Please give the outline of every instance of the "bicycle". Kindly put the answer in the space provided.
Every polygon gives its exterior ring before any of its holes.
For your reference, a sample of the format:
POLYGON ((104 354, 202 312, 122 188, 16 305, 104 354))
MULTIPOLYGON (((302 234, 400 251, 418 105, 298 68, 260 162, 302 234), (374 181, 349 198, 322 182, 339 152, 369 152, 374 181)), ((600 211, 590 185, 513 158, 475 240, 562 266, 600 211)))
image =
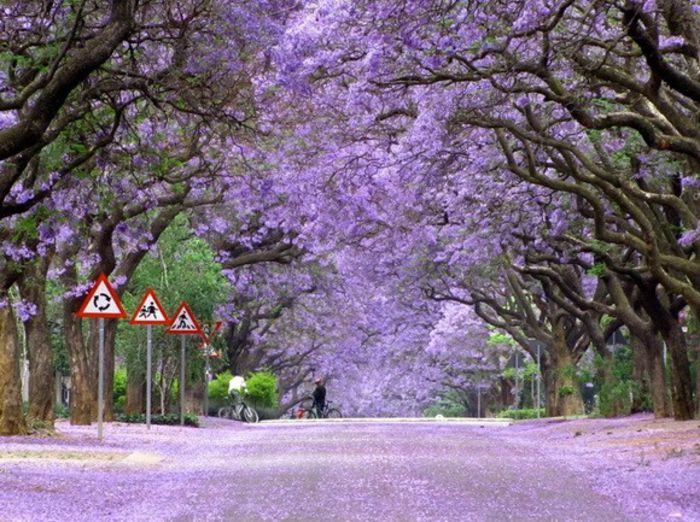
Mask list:
POLYGON ((218 417, 233 420, 244 421, 248 423, 255 423, 259 422, 259 416, 256 410, 250 406, 246 404, 244 400, 240 397, 236 399, 235 404, 221 407, 218 411, 218 417))
POLYGON ((323 419, 342 418, 342 414, 338 408, 330 407, 331 401, 327 401, 324 409, 320 413, 315 405, 306 411, 306 418, 313 419, 319 418, 323 419))
POLYGON ((313 398, 309 396, 301 400, 297 407, 292 408, 290 415, 290 419, 303 419, 308 418, 308 414, 313 404, 313 398))

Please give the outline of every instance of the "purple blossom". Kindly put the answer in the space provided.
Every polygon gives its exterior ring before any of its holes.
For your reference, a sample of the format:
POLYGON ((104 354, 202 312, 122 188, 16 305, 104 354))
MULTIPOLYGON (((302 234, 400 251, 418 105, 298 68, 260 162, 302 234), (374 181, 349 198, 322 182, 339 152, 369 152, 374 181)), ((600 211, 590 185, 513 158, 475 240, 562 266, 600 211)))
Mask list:
POLYGON ((38 307, 33 303, 20 300, 12 304, 17 315, 23 323, 35 316, 38 311, 38 307))

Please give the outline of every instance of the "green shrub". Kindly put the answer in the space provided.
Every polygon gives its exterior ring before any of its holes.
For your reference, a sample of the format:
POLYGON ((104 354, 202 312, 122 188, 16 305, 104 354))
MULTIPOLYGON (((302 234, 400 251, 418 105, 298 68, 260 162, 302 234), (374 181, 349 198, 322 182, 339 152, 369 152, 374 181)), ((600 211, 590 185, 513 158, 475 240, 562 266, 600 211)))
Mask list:
POLYGON ((117 397, 114 402, 114 410, 119 413, 123 412, 126 402, 126 396, 124 395, 120 395, 122 396, 117 397))
POLYGON ((246 399, 252 406, 256 408, 277 409, 279 405, 279 401, 277 389, 277 377, 269 371, 263 371, 250 374, 246 381, 247 388, 246 399))
POLYGON ((459 403, 452 403, 445 401, 440 401, 439 403, 429 406, 424 410, 423 415, 426 417, 434 417, 438 415, 441 415, 445 417, 461 417, 466 415, 465 409, 463 405, 459 403))
POLYGON ((572 385, 568 385, 564 385, 559 388, 559 395, 564 396, 574 395, 575 389, 572 385))
POLYGON ((113 400, 116 408, 118 403, 122 405, 126 403, 127 382, 127 369, 122 367, 117 369, 114 374, 113 389, 113 400))
POLYGON ((226 371, 217 375, 217 377, 210 382, 208 386, 208 396, 212 399, 226 399, 228 396, 228 386, 230 381, 233 377, 230 371, 226 371))
POLYGON ((628 346, 622 346, 607 360, 597 355, 595 361, 598 372, 597 380, 599 385, 598 402, 598 414, 607 417, 623 416, 631 414, 632 409, 632 397, 635 392, 641 395, 642 403, 651 403, 644 396, 641 389, 634 380, 633 371, 633 350, 628 346), (607 379, 603 378, 607 375, 607 379))
POLYGON ((69 407, 61 404, 62 405, 57 405, 54 407, 54 411, 56 419, 65 419, 70 417, 70 411, 69 407))
POLYGON ((632 383, 626 380, 610 383, 605 383, 601 388, 599 394, 599 406, 600 414, 606 417, 625 416, 631 414, 632 402, 631 397, 632 383))
MULTIPOLYGON (((538 410, 534 408, 530 409, 507 409, 500 412, 497 416, 501 418, 510 418, 514 420, 534 419, 538 417, 538 410)), ((545 417, 545 412, 544 408, 539 408, 539 417, 545 417)))
MULTIPOLYGON (((180 425, 180 415, 176 413, 161 415, 151 415, 151 423, 158 425, 180 425)), ((117 422, 132 423, 137 423, 146 424, 146 418, 145 414, 118 414, 114 416, 117 422)), ((196 415, 190 414, 184 414, 184 423, 186 426, 199 427, 199 419, 196 415)))
POLYGON ((445 417, 461 417, 467 415, 464 403, 460 395, 454 391, 450 390, 441 392, 435 402, 424 409, 423 414, 426 417, 434 417, 438 415, 441 415, 445 417))

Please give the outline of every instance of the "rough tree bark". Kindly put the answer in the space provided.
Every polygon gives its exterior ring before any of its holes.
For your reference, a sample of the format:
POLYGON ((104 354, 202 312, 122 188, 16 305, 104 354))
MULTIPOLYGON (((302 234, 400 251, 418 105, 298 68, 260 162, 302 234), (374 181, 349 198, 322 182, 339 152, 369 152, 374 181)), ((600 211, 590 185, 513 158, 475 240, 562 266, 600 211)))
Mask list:
POLYGON ((146 385, 146 378, 145 363, 142 357, 127 357, 127 380, 126 401, 124 410, 126 414, 132 414, 145 413, 146 405, 145 399, 146 385))
POLYGON ((650 393, 650 384, 648 366, 648 361, 644 350, 633 344, 632 357, 633 355, 633 369, 632 376, 634 381, 639 386, 633 392, 631 411, 633 413, 639 413, 644 411, 644 407, 643 398, 645 394, 650 393))
POLYGON ((645 369, 646 369, 655 417, 659 418, 672 416, 672 412, 667 390, 667 385, 662 356, 663 350, 662 343, 657 335, 649 335, 642 338, 632 334, 631 342, 634 350, 642 352, 646 360, 645 369))
POLYGON ((692 386, 686 341, 680 325, 675 321, 664 336, 669 352, 672 366, 671 379, 673 408, 674 418, 677 420, 691 420, 694 416, 694 405, 692 395, 692 386))
POLYGON ((0 308, 0 435, 19 435, 26 434, 27 428, 22 409, 22 404, 20 370, 20 357, 14 313, 7 299, 7 295, 0 294, 0 298, 4 298, 6 304, 0 308))
POLYGON ((673 415, 676 420, 691 420, 694 416, 693 394, 687 346, 685 336, 676 314, 672 312, 666 295, 657 293, 657 285, 653 281, 641 286, 640 302, 656 327, 666 344, 670 356, 672 369, 671 374, 671 396, 673 408, 673 415))
POLYGON ((566 345, 566 342, 559 339, 560 342, 555 342, 549 349, 550 364, 543 370, 545 391, 547 399, 546 416, 568 416, 580 414, 584 411, 583 402, 578 384, 576 382, 575 368, 576 362, 566 345))
POLYGON ((21 278, 17 281, 22 298, 36 306, 36 314, 23 323, 26 335, 29 366, 29 400, 28 417, 38 419, 52 424, 55 419, 54 407, 55 393, 55 381, 52 350, 46 315, 46 278, 51 256, 43 256, 26 266, 21 278))
POLYGON ((89 425, 96 418, 97 410, 96 364, 94 352, 86 345, 83 335, 81 326, 82 320, 76 316, 72 307, 68 306, 64 308, 64 338, 69 352, 71 372, 70 418, 71 424, 80 425, 89 425))

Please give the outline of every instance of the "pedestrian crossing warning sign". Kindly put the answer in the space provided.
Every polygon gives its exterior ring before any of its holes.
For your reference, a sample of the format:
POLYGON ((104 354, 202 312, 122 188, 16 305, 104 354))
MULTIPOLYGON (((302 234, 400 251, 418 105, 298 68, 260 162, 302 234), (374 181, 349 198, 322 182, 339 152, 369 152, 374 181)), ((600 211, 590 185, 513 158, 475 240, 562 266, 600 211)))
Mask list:
POLYGON ((78 316, 84 318, 122 318, 127 316, 119 297, 107 278, 103 272, 97 279, 88 293, 77 313, 78 316))
POLYGON ((170 326, 166 331, 166 333, 175 334, 201 334, 201 329, 192 311, 189 307, 187 303, 183 301, 174 315, 170 324, 170 326))
POLYGON ((129 322, 130 324, 155 325, 166 325, 170 323, 166 313, 163 307, 159 301, 153 289, 148 288, 129 322))

